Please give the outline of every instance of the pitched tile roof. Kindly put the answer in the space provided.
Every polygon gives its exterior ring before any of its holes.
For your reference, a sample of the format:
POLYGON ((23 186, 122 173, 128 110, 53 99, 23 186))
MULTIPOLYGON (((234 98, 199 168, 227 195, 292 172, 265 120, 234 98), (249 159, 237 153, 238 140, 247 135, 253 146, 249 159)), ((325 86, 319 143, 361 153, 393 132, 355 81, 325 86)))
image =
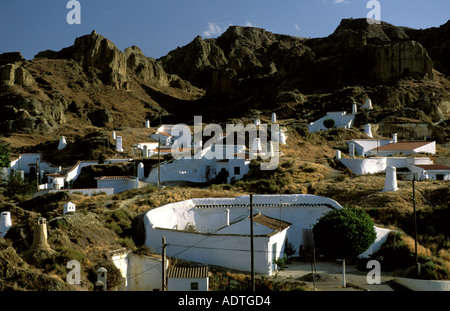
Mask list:
POLYGON ((426 170, 450 170, 450 167, 445 165, 439 164, 415 164, 413 165, 422 168, 426 170))
POLYGON ((424 142, 400 142, 387 144, 376 148, 374 148, 371 150, 386 151, 390 150, 394 151, 413 150, 418 148, 429 144, 433 142, 426 141, 422 141, 424 142))
POLYGON ((95 177, 95 179, 100 180, 134 180, 138 177, 130 176, 102 176, 100 177, 95 177))
POLYGON ((283 230, 291 226, 291 223, 285 222, 285 221, 266 216, 260 213, 253 215, 253 221, 257 223, 265 226, 271 229, 276 230, 283 230))
POLYGON ((207 278, 208 276, 208 267, 206 266, 200 266, 198 267, 170 267, 168 268, 167 277, 170 278, 207 278))

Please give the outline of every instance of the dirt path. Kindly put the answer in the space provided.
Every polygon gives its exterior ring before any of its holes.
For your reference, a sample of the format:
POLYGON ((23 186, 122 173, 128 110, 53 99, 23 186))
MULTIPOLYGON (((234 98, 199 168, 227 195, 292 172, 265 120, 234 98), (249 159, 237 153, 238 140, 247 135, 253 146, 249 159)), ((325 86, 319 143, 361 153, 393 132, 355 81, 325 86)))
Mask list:
POLYGON ((308 262, 297 260, 293 260, 291 264, 288 264, 286 269, 279 272, 275 279, 283 281, 296 281, 306 283, 309 288, 314 290, 314 284, 317 291, 361 291, 365 290, 374 291, 393 291, 402 289, 393 282, 394 276, 381 272, 381 284, 369 284, 367 280, 367 272, 359 271, 356 266, 346 264, 346 280, 347 286, 343 288, 342 262, 330 262, 320 261, 316 262, 315 279, 313 283, 311 264, 308 262))

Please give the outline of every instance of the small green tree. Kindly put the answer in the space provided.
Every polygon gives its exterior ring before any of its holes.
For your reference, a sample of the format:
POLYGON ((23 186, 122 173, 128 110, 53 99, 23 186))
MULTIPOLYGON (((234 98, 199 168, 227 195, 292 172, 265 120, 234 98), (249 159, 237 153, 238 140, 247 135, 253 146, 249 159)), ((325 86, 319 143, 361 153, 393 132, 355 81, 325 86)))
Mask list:
POLYGON ((9 167, 10 163, 10 158, 9 160, 10 152, 10 144, 8 143, 0 142, 0 168, 7 167, 9 167))
POLYGON ((335 258, 343 260, 343 284, 345 288, 345 259, 354 259, 359 255, 366 251, 374 242, 376 238, 376 234, 373 221, 367 213, 363 209, 343 208, 342 209, 334 210, 327 213, 320 218, 313 228, 314 239, 316 248, 325 255, 335 258))

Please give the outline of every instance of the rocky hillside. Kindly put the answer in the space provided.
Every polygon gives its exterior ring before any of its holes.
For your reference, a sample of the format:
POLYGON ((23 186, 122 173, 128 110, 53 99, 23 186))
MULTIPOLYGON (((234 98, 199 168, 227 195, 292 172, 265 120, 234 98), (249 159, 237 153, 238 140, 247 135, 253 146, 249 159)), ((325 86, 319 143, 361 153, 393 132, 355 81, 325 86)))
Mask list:
POLYGON ((56 140, 62 135, 74 140, 96 131, 141 127, 148 118, 154 127, 161 122, 191 123, 194 115, 202 115, 204 122, 225 122, 230 118, 264 116, 276 111, 280 119, 291 119, 303 126, 324 115, 326 111, 350 110, 353 102, 361 106, 369 96, 375 108, 370 114, 359 114, 357 127, 367 123, 382 124, 404 118, 412 122, 427 123, 433 132, 445 134, 434 135, 442 142, 447 141, 448 127, 445 122, 435 125, 438 121, 448 119, 450 104, 450 83, 448 76, 450 65, 446 57, 449 43, 449 23, 437 28, 416 30, 384 23, 371 25, 364 19, 346 19, 328 37, 307 39, 272 33, 260 28, 232 26, 217 39, 204 39, 199 36, 185 46, 177 48, 158 60, 145 56, 138 47, 133 46, 121 51, 111 41, 95 32, 75 39, 74 44, 59 51, 44 51, 37 54, 33 60, 27 61, 18 53, 7 53, 0 55, 0 130, 5 139, 15 147, 29 146, 56 140))
MULTIPOLYGON (((366 97, 370 97, 376 106, 389 110, 391 114, 398 110, 406 107, 417 108, 431 116, 434 121, 443 120, 448 109, 449 83, 448 79, 433 68, 434 60, 422 43, 420 31, 414 33, 410 30, 384 23, 377 25, 369 25, 365 19, 351 19, 342 21, 333 34, 325 38, 306 39, 271 33, 263 29, 233 26, 217 39, 204 39, 197 37, 187 45, 171 52, 160 60, 167 72, 176 74, 195 85, 205 89, 211 100, 222 103, 220 113, 227 112, 234 115, 254 109, 279 111, 282 116, 311 121, 328 110, 348 110, 352 102, 362 103, 366 97)), ((445 47, 449 40, 441 39, 441 47, 445 47)), ((445 72, 445 66, 440 64, 439 69, 445 72)), ((210 113, 214 113, 213 109, 203 108, 210 113)), ((440 33, 446 30, 429 30, 440 33)))

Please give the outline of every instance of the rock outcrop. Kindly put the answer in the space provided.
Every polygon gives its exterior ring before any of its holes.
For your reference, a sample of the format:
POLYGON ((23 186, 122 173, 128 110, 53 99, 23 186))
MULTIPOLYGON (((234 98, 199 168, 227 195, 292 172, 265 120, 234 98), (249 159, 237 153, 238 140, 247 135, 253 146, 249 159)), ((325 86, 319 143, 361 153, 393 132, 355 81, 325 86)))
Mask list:
POLYGON ((433 79, 433 63, 426 50, 421 44, 415 41, 402 41, 381 46, 369 53, 372 58, 373 64, 369 74, 372 79, 383 82, 388 82, 393 79, 398 79, 403 76, 411 76, 420 79, 424 78, 433 79))
POLYGON ((434 68, 447 76, 450 76, 450 21, 438 27, 434 27, 427 29, 419 29, 403 28, 403 31, 412 39, 421 43, 426 49, 433 62, 434 68))
POLYGON ((89 35, 80 37, 76 39, 74 44, 72 47, 72 58, 80 64, 86 70, 92 67, 100 70, 100 80, 104 83, 112 86, 118 89, 127 89, 127 84, 126 59, 124 54, 108 39, 100 35, 94 31, 89 35))
POLYGON ((72 59, 79 63, 85 71, 97 76, 104 84, 112 86, 118 89, 128 89, 127 68, 127 64, 125 56, 112 41, 100 35, 94 30, 91 34, 76 38, 73 46, 65 48, 58 52, 48 50, 38 53, 34 58, 67 59, 72 59))
POLYGON ((0 83, 1 83, 7 86, 19 85, 20 86, 29 86, 34 85, 35 81, 33 77, 29 71, 24 67, 20 63, 10 63, 0 66, 0 83))
POLYGON ((124 53, 128 69, 133 73, 139 78, 146 82, 151 82, 161 86, 165 87, 169 86, 169 80, 168 76, 160 64, 155 59, 151 58, 145 56, 139 47, 133 46, 126 49, 124 53))

